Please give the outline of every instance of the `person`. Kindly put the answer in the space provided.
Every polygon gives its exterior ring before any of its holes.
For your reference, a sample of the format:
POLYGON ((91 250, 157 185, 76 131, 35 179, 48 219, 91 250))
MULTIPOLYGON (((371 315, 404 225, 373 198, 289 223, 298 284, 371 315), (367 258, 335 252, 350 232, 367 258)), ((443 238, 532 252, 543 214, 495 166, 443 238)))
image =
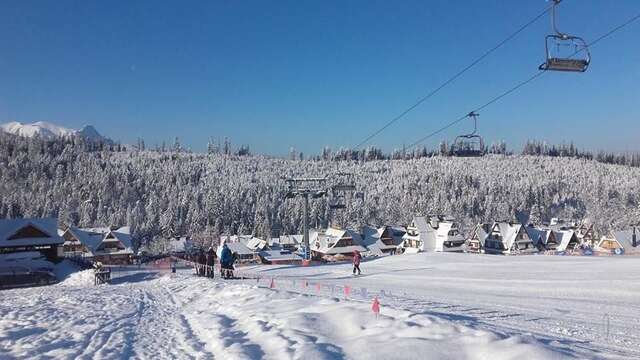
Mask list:
POLYGON ((232 273, 232 269, 233 259, 233 255, 231 251, 228 247, 226 243, 224 243, 222 248, 220 256, 221 274, 224 279, 229 278, 232 273))
POLYGON ((353 274, 355 275, 357 270, 357 274, 359 275, 361 274, 360 265, 361 259, 361 255, 358 250, 354 250, 353 255, 353 274))
POLYGON ((206 257, 206 268, 205 266, 206 272, 206 276, 212 278, 214 278, 214 268, 216 256, 215 250, 211 247, 210 247, 207 252, 206 257))
POLYGON ((205 270, 204 272, 205 267, 204 266, 206 263, 206 256, 204 250, 200 250, 197 261, 198 276, 205 276, 205 270))

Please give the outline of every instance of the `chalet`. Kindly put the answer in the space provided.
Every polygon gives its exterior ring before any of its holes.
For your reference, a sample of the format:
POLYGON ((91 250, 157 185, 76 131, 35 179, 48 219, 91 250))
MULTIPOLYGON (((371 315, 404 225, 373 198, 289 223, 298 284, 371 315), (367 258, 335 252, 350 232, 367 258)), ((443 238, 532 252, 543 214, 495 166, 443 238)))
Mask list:
POLYGON ((41 254, 48 260, 55 261, 63 256, 63 246, 64 240, 59 236, 57 228, 57 220, 53 218, 28 218, 26 219, 4 219, 0 220, 0 254, 4 254, 24 252, 37 252, 41 254))
POLYGON ((303 242, 303 235, 282 235, 278 238, 273 238, 270 240, 269 247, 272 249, 288 250, 292 252, 297 251, 300 246, 303 242))
POLYGON ((407 228, 407 232, 403 237, 403 241, 401 247, 407 252, 412 253, 423 251, 454 252, 461 252, 464 250, 465 240, 458 230, 458 226, 453 218, 439 215, 424 217, 420 216, 414 218, 412 222, 407 228))
POLYGON ((576 232, 572 229, 562 229, 558 230, 553 231, 556 240, 558 244, 555 250, 558 251, 571 251, 575 249, 580 245, 580 241, 578 237, 576 232))
POLYGON ((484 247, 486 238, 487 238, 493 224, 487 223, 480 223, 476 225, 466 241, 466 251, 473 253, 479 253, 484 252, 484 247))
POLYGON ((257 253, 250 249, 240 241, 236 242, 231 242, 225 241, 218 249, 217 254, 220 258, 221 254, 222 247, 225 243, 230 250, 230 251, 237 256, 237 262, 243 263, 257 261, 258 257, 257 253))
POLYGON ((360 234, 352 230, 338 229, 331 227, 323 231, 312 231, 310 235, 310 242, 312 257, 320 259, 323 258, 350 256, 355 252, 353 251, 366 252, 366 248, 362 247, 362 242, 360 234))
POLYGON ((69 227, 63 233, 65 253, 66 256, 79 256, 92 259, 94 261, 98 261, 104 264, 129 264, 133 255, 132 245, 132 241, 129 227, 113 228, 88 228, 82 229, 74 227, 69 227))
POLYGON ((260 259, 263 264, 295 264, 299 263, 303 260, 301 255, 289 250, 279 249, 281 250, 264 250, 259 252, 258 255, 260 259))
POLYGON ((534 246, 541 252, 548 251, 548 250, 555 251, 559 244, 556 237, 556 232, 550 229, 546 228, 541 228, 535 227, 531 224, 527 226, 526 225, 525 229, 534 246))
POLYGON ((363 227, 363 232, 362 230, 363 238, 362 243, 373 255, 395 254, 398 248, 403 243, 403 236, 407 233, 404 228, 397 226, 385 226, 377 228, 368 225, 363 227))
POLYGON ((485 241, 485 253, 490 254, 530 254, 538 251, 526 230, 526 227, 519 223, 509 222, 495 222, 488 236, 485 241))
POLYGON ((181 256, 194 253, 196 250, 196 246, 190 238, 186 236, 182 236, 180 237, 174 237, 169 239, 168 250, 170 254, 181 256))
POLYGON ((608 236, 603 236, 600 241, 596 244, 595 249, 596 251, 613 253, 614 254, 640 254, 640 231, 634 227, 633 229, 613 232, 608 236))
POLYGON ((580 244, 590 247, 593 247, 597 241, 594 234, 594 225, 585 221, 581 221, 575 228, 576 235, 580 244))
POLYGON ((266 240, 261 239, 257 237, 253 237, 247 241, 244 245, 248 248, 252 250, 254 252, 258 252, 264 250, 268 247, 268 244, 266 240))

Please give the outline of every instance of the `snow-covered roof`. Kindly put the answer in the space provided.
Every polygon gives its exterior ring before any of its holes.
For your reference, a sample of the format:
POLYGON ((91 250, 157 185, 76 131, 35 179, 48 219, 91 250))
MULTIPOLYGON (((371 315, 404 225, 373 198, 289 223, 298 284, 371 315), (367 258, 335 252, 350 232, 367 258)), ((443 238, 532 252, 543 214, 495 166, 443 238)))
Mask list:
POLYGON ((187 252, 191 251, 193 247, 193 244, 191 240, 185 236, 183 236, 178 238, 179 237, 171 238, 169 241, 169 251, 174 253, 178 253, 187 252))
POLYGON ((120 255, 133 254, 132 244, 132 240, 130 232, 130 228, 127 226, 112 230, 108 227, 82 228, 70 227, 67 231, 69 232, 85 246, 86 246, 93 255, 120 255), (103 243, 117 241, 119 241, 123 246, 125 248, 117 251, 104 251, 99 248, 103 243))
POLYGON ((387 226, 379 227, 375 227, 367 225, 363 227, 362 245, 368 249, 373 251, 377 250, 394 249, 400 245, 402 241, 402 235, 404 235, 404 230, 397 227, 387 226), (385 244, 382 239, 385 232, 393 240, 393 244, 385 244))
POLYGON ((519 223, 502 222, 498 222, 493 226, 497 226, 499 230, 502 237, 502 241, 506 249, 511 249, 516 240, 518 234, 523 227, 523 225, 519 223))
POLYGON ((257 237, 253 237, 244 245, 253 251, 257 251, 262 250, 266 247, 267 243, 267 241, 259 238, 257 237))
POLYGON ((617 231, 613 233, 613 236, 624 249, 625 253, 629 253, 631 252, 636 253, 640 253, 640 230, 636 229, 636 237, 638 246, 634 248, 633 245, 633 230, 630 229, 628 230, 617 231))
POLYGON ((535 246, 546 245, 549 241, 549 237, 553 236, 553 232, 548 229, 542 229, 531 226, 527 226, 525 229, 529 236, 535 246))
POLYGON ((232 253, 236 253, 239 255, 252 255, 255 253, 241 242, 228 242, 230 243, 226 243, 226 244, 231 251, 232 253))
POLYGON ((312 231, 313 237, 310 235, 310 242, 312 250, 327 255, 342 254, 351 253, 355 251, 364 252, 367 250, 362 246, 362 240, 360 234, 352 230, 344 229, 328 228, 324 232, 312 231), (337 246, 338 242, 343 238, 352 238, 354 245, 344 246, 337 246))
MULTIPOLYGON (((474 228, 472 232, 469 237, 469 240, 478 240, 483 247, 485 242, 485 241, 489 234, 485 231, 485 227, 484 229, 485 224, 479 223, 474 228)), ((489 226, 492 224, 488 224, 489 226)))
POLYGON ((0 220, 0 247, 13 247, 41 245, 61 245, 65 242, 58 234, 57 219, 53 218, 21 218, 19 219, 4 219, 0 220))
POLYGON ((264 250, 259 252, 259 256, 265 260, 270 262, 287 261, 296 261, 303 260, 301 256, 294 252, 289 251, 285 250, 264 250))
POLYGON ((556 250, 561 251, 565 251, 573 238, 577 243, 579 241, 577 237, 576 233, 574 230, 568 229, 569 230, 564 230, 554 231, 554 234, 558 243, 556 250))

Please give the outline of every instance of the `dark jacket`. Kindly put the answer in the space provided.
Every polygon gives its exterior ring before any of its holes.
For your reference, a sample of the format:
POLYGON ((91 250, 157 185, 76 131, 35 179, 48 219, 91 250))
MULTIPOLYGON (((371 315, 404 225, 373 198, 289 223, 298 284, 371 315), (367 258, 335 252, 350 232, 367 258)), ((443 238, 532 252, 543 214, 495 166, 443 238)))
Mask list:
POLYGON ((220 262, 223 266, 227 266, 232 265, 233 261, 233 256, 231 251, 226 244, 224 244, 222 249, 220 258, 220 262))

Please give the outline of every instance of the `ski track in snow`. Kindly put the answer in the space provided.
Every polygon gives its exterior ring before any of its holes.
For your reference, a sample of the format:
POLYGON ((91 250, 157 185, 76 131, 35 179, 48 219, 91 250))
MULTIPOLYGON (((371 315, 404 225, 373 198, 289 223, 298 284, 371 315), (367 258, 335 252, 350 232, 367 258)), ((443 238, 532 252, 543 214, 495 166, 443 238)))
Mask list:
POLYGON ((269 287, 269 275, 276 279, 276 290, 256 287, 256 280, 219 281, 195 277, 188 268, 172 276, 147 269, 114 273, 114 284, 94 287, 87 273, 72 274, 66 281, 54 286, 1 291, 0 308, 0 359, 114 359, 129 358, 152 359, 368 359, 372 358, 469 359, 640 358, 640 305, 631 300, 639 282, 632 278, 636 264, 627 261, 621 269, 615 259, 605 260, 597 259, 589 265, 594 274, 611 271, 610 266, 620 271, 620 282, 594 275, 592 286, 601 288, 585 300, 578 269, 568 280, 538 280, 540 276, 513 276, 490 285, 492 279, 465 272, 469 266, 481 273, 489 267, 497 272, 509 271, 518 262, 548 262, 549 270, 562 274, 557 268, 565 268, 566 264, 548 257, 529 258, 424 256, 396 257, 365 262, 363 268, 368 273, 361 277, 344 276, 350 269, 348 264, 304 268, 283 266, 249 267, 244 269, 263 274, 262 287, 269 287), (342 300, 341 287, 347 284, 354 288, 367 287, 369 294, 366 299, 342 300), (378 319, 370 311, 370 296, 383 288, 387 294, 380 298, 383 310, 378 319), (301 291, 299 279, 304 279, 336 288, 332 295, 325 286, 318 297, 313 286, 301 291), (610 338, 605 340, 604 313, 610 319, 610 338), (452 267, 460 271, 447 275, 441 272, 452 267), (538 283, 542 287, 534 292, 529 287, 538 283), (289 280, 298 280, 298 286, 292 288, 289 280), (551 281, 559 281, 559 286, 549 286, 551 281), (430 266, 419 266, 426 260, 430 266))

